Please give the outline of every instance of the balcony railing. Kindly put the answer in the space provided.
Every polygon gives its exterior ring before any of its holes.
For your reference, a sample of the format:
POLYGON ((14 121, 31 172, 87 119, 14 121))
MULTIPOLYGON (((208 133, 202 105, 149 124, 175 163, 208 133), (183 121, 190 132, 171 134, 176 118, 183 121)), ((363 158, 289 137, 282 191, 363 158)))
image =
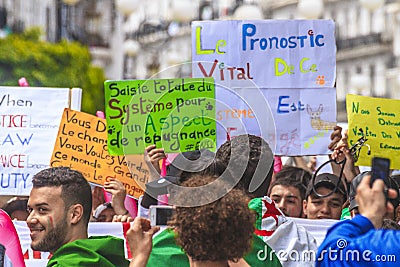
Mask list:
POLYGON ((351 49, 362 46, 370 45, 375 44, 383 44, 387 42, 382 38, 382 33, 370 33, 372 34, 357 37, 344 39, 345 38, 338 38, 336 42, 338 50, 351 49))

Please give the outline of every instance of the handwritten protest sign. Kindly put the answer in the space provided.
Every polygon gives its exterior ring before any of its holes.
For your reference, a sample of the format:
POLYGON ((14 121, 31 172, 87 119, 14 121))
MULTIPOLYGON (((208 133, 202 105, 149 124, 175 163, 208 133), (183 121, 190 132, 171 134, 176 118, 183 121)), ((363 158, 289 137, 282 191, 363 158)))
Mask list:
POLYGON ((389 158, 391 161, 391 169, 400 169, 400 108, 399 110, 400 100, 395 100, 389 99, 368 97, 348 94, 346 98, 346 102, 349 128, 348 132, 350 145, 353 145, 363 134, 358 130, 361 128, 367 139, 366 144, 370 145, 371 154, 367 155, 368 150, 365 146, 361 150, 357 164, 361 166, 371 166, 372 157, 376 156, 389 158))
POLYGON ((144 193, 142 189, 149 178, 149 172, 142 156, 131 156, 128 161, 124 156, 110 156, 107 149, 107 129, 105 120, 92 115, 67 109, 65 109, 61 121, 51 161, 51 166, 68 166, 83 173, 83 174, 88 181, 99 185, 102 185, 111 178, 116 178, 123 183, 128 194, 136 198, 144 193))
POLYGON ((250 90, 245 88, 233 90, 221 89, 216 92, 217 105, 216 118, 218 122, 217 133, 217 144, 220 145, 225 141, 227 133, 231 137, 250 132, 250 133, 261 136, 268 142, 276 155, 294 156, 295 155, 307 155, 326 154, 330 152, 327 147, 330 142, 330 135, 336 123, 336 105, 331 105, 331 99, 335 99, 336 93, 335 88, 306 89, 256 89, 250 90))
POLYGON ((255 21, 244 20, 240 21, 197 21, 192 23, 192 63, 193 77, 214 77, 216 84, 231 87, 252 87, 257 86, 263 88, 318 88, 334 86, 336 69, 336 49, 334 33, 334 22, 330 20, 262 20, 255 21))
POLYGON ((334 85, 336 68, 336 48, 334 34, 334 23, 330 20, 283 20, 251 21, 201 21, 192 23, 192 63, 193 77, 214 77, 216 85, 217 115, 218 124, 217 131, 217 146, 226 140, 226 135, 233 136, 245 133, 259 135, 268 141, 276 154, 289 156, 300 155, 328 154, 329 134, 336 120, 336 98, 334 85))
POLYGON ((174 153, 205 148, 215 150, 216 125, 215 120, 215 97, 214 82, 212 78, 184 78, 178 79, 133 80, 113 81, 105 81, 106 116, 108 128, 108 146, 110 154, 114 155, 133 154, 143 154, 145 147, 151 144, 155 144, 159 147, 163 147, 166 153, 174 153))
POLYGON ((6 195, 29 195, 32 185, 31 180, 34 174, 45 168, 49 167, 49 164, 61 117, 64 108, 74 103, 74 106, 80 107, 80 101, 71 95, 80 95, 82 89, 75 89, 73 94, 69 88, 0 87, 0 182, 1 194, 6 195))

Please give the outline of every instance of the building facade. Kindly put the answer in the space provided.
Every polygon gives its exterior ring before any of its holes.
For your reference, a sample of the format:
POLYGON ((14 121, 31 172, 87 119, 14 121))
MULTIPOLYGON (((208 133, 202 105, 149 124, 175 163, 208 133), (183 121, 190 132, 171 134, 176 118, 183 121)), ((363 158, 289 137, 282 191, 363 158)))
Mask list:
MULTIPOLYGON (((368 96, 400 99, 400 79, 399 56, 400 42, 399 27, 400 11, 399 4, 395 1, 386 1, 385 5, 373 11, 362 7, 359 0, 325 0, 323 12, 321 19, 331 19, 335 21, 336 27, 337 61, 337 76, 336 85, 337 91, 338 121, 343 122, 347 120, 345 110, 345 100, 346 94, 350 93, 368 96)), ((287 19, 300 18, 297 9, 298 1, 294 0, 289 1, 270 1, 268 8, 271 19, 287 19)))
MULTIPOLYGON (((298 9, 298 0, 256 0, 250 1, 236 0, 202 1, 177 0, 141 1, 140 7, 132 14, 122 14, 118 9, 116 0, 87 0, 83 1, 61 0, 0 0, 0 15, 5 12, 7 24, 14 32, 35 26, 41 27, 44 33, 43 38, 53 43, 62 39, 80 42, 89 46, 94 63, 104 68, 106 75, 109 79, 145 79, 151 77, 163 78, 168 77, 190 77, 191 40, 190 20, 207 19, 227 19, 232 18, 236 9, 245 4, 258 5, 265 19, 301 19, 298 9), (128 40, 133 41, 129 47, 124 47, 128 40)), ((400 60, 400 1, 386 0, 383 6, 373 11, 362 7, 359 0, 324 0, 323 12, 320 19, 333 19, 336 24, 337 62, 337 80, 338 122, 347 121, 345 110, 345 96, 349 93, 371 96, 400 99, 400 60)))

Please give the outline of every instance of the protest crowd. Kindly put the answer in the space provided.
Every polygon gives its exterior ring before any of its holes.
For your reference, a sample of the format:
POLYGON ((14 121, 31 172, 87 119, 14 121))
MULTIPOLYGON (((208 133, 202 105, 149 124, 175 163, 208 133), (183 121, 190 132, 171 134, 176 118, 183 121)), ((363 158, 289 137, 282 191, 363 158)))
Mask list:
MULTIPOLYGON (((30 193, 12 196, 4 203, 0 214, 2 225, 3 266, 28 266, 25 260, 39 257, 46 266, 188 266, 198 267, 239 266, 395 266, 400 262, 400 214, 399 173, 393 168, 389 171, 363 170, 358 160, 367 155, 367 136, 362 130, 350 139, 350 133, 340 126, 321 121, 322 104, 318 110, 299 104, 310 122, 308 126, 325 137, 318 137, 325 161, 321 162, 321 156, 301 152, 293 154, 290 147, 281 144, 279 148, 260 134, 246 133, 217 136, 220 141, 217 148, 216 130, 207 119, 216 104, 205 99, 194 101, 175 97, 184 94, 183 87, 215 99, 213 92, 203 79, 192 88, 188 77, 180 86, 167 89, 159 85, 163 81, 153 80, 157 87, 156 94, 172 95, 173 100, 160 104, 152 98, 144 100, 150 87, 139 85, 140 90, 125 97, 140 97, 138 104, 112 99, 120 96, 117 82, 105 81, 105 87, 118 91, 118 96, 105 92, 111 108, 104 113, 107 120, 68 109, 64 111, 50 165, 35 173, 31 179, 30 193), (145 113, 144 126, 128 132, 140 132, 130 139, 118 127, 130 126, 129 121, 145 113), (29 233, 30 247, 28 253, 21 244, 21 233, 24 226, 29 233), (152 114, 170 109, 176 104, 177 114, 160 118, 152 114), (167 133, 152 131, 159 128, 157 123, 163 123, 162 129, 168 129, 167 133), (199 112, 195 107, 203 104, 207 106, 199 112), (129 159, 130 153, 139 157, 134 160, 129 159), (194 127, 183 133, 184 126, 194 127), (93 235, 93 228, 102 233, 93 235), (164 147, 162 138, 169 142, 164 147), (211 140, 214 145, 210 147, 207 141, 211 140), (97 136, 88 129, 96 130, 97 136), (72 141, 75 136, 81 141, 72 141), (146 177, 142 182, 140 174, 146 177), (101 166, 113 166, 108 169, 101 166)), ((298 46, 323 47, 323 35, 297 36, 298 46)), ((248 22, 245 39, 253 42, 250 50, 261 49, 262 41, 255 45, 257 38, 253 38, 260 26, 248 22)), ((289 105, 279 99, 278 112, 285 113, 289 105)), ((281 50, 288 46, 284 38, 279 43, 281 50)), ((276 120, 277 128, 290 122, 276 120)), ((131 87, 142 81, 132 81, 131 87)), ((172 78, 167 85, 176 81, 172 78)))

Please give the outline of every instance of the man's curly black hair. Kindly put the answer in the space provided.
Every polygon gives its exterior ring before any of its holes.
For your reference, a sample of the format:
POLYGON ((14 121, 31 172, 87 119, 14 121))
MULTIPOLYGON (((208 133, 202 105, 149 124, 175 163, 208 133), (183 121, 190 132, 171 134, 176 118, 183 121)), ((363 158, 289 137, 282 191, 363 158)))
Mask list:
POLYGON ((250 197, 261 197, 266 196, 273 172, 273 154, 267 142, 261 137, 249 134, 244 134, 235 137, 221 145, 216 154, 216 158, 225 165, 238 182, 236 188, 244 190, 250 197), (256 188, 251 188, 253 183, 260 185, 256 188))
MULTIPOLYGON (((194 207, 176 207, 176 211, 169 225, 175 228, 177 235, 176 241, 191 258, 195 261, 237 261, 243 257, 251 248, 252 233, 254 232, 254 228, 256 216, 254 212, 248 208, 248 198, 242 190, 234 189, 217 200, 206 205, 194 207)), ((183 183, 182 186, 191 187, 198 187, 213 182, 215 183, 215 188, 207 192, 207 196, 201 194, 188 196, 177 195, 176 197, 185 197, 198 198, 200 203, 203 197, 209 198, 211 194, 221 192, 221 187, 226 186, 223 181, 218 180, 218 176, 206 175, 195 175, 183 183)))

